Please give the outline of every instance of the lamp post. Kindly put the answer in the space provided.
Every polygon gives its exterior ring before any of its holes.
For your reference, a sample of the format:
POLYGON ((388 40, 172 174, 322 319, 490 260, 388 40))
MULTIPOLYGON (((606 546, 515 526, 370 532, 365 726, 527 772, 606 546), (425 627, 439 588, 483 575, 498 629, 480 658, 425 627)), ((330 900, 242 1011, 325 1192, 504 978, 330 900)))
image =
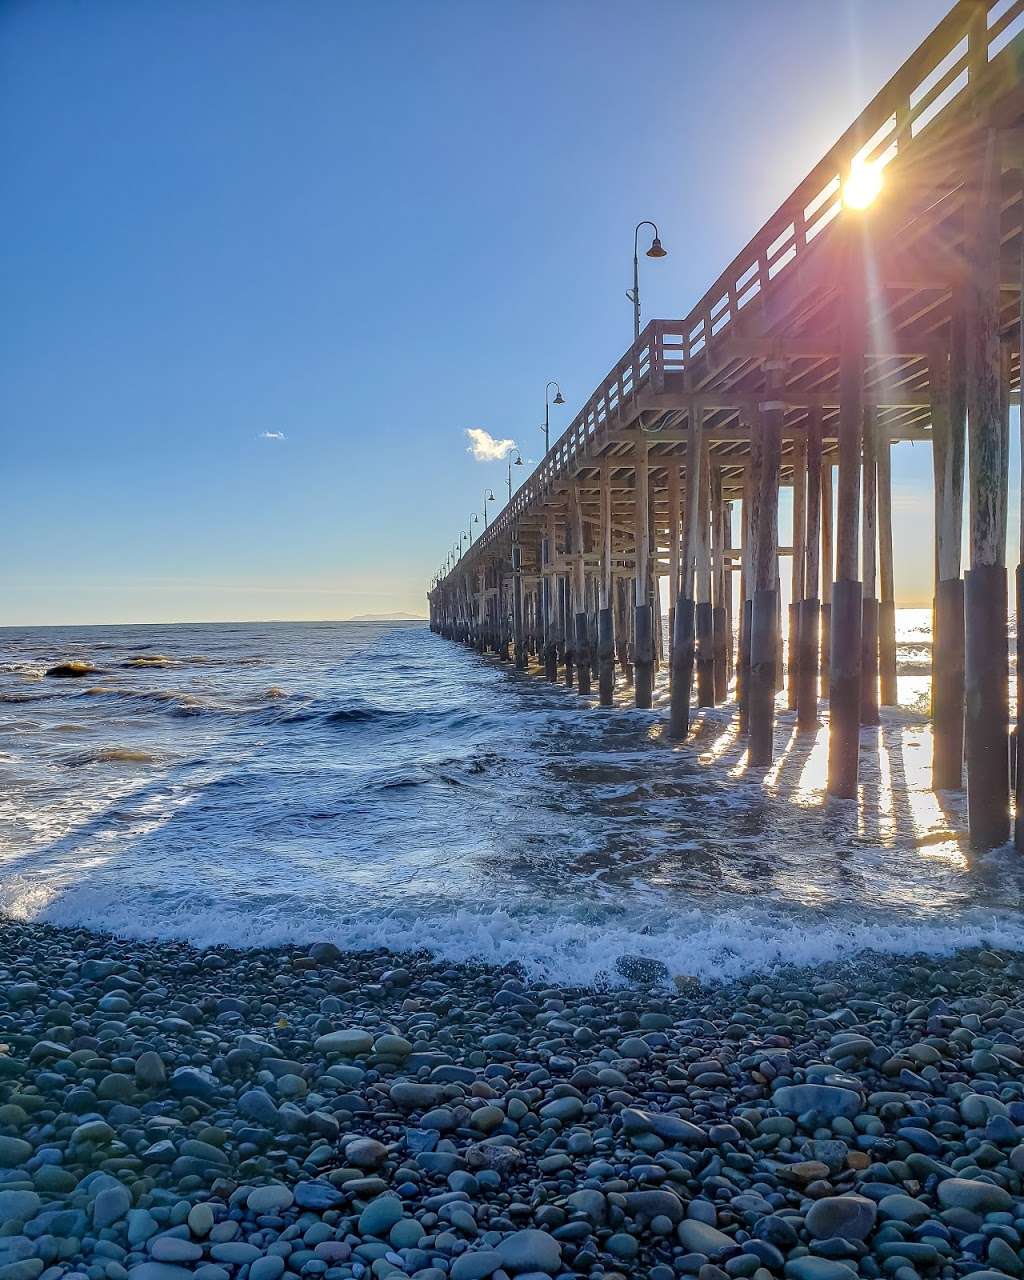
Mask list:
POLYGON ((483 507, 484 527, 486 528, 488 524, 488 519, 487 506, 488 502, 494 502, 495 498, 493 492, 488 488, 484 490, 483 499, 483 507))
POLYGON ((646 252, 646 256, 653 258, 660 258, 668 255, 662 245, 656 224, 648 220, 644 220, 636 225, 634 235, 633 278, 633 291, 626 290, 626 297, 633 303, 634 313, 634 342, 638 341, 640 336, 641 314, 638 267, 638 233, 642 226, 649 226, 654 230, 654 236, 650 247, 646 252))
POLYGON ((564 401, 559 384, 554 380, 549 380, 545 388, 545 421, 544 425, 545 443, 545 455, 549 452, 550 448, 549 437, 549 402, 548 395, 551 387, 555 387, 556 391, 556 395, 554 399, 551 403, 558 405, 564 404, 564 401))
POLYGON ((473 524, 479 524, 479 516, 474 512, 470 517, 468 533, 469 545, 471 547, 473 538, 472 529, 473 524))
POLYGON ((514 463, 513 463, 509 454, 508 471, 508 500, 511 504, 512 494, 512 465, 523 466, 521 455, 517 451, 517 456, 514 463))

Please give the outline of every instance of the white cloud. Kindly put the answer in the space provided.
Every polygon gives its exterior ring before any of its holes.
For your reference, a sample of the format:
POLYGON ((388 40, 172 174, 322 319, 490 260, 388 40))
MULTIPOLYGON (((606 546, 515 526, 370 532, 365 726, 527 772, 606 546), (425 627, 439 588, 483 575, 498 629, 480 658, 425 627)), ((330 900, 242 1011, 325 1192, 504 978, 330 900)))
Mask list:
POLYGON ((465 433, 470 441, 467 451, 471 453, 477 461, 486 462, 502 460, 516 447, 516 442, 512 439, 503 439, 499 440, 491 436, 489 432, 481 428, 468 428, 465 433))
POLYGON ((257 438, 265 440, 278 441, 284 440, 286 437, 283 432, 275 431, 264 431, 259 434, 257 438))

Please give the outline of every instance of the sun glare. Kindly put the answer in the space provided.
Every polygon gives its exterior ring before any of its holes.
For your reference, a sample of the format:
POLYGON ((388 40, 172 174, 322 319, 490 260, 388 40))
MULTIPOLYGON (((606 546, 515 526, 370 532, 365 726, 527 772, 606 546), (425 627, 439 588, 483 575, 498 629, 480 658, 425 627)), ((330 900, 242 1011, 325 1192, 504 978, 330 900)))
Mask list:
POLYGON ((880 168, 876 165, 861 161, 854 164, 843 189, 842 199, 846 207, 859 210, 867 208, 877 197, 882 188, 882 173, 880 168))

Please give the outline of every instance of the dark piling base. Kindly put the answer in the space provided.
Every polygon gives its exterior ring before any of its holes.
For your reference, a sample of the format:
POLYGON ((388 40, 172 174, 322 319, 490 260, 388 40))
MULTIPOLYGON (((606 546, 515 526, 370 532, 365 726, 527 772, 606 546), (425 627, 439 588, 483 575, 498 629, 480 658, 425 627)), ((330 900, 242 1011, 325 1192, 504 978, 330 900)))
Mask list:
POLYGON ((798 696, 800 661, 799 635, 800 631, 800 602, 791 602, 788 607, 787 672, 787 705, 789 710, 796 710, 798 703, 798 696))
POLYGON ((699 602, 695 608, 697 691, 697 702, 700 707, 715 706, 714 673, 714 655, 713 610, 710 602, 699 602))
POLYGON ((817 708, 821 606, 819 599, 804 599, 800 606, 798 645, 799 649, 799 668, 797 686, 797 722, 799 730, 815 729, 818 725, 817 708))
POLYGON ((741 734, 748 732, 749 726, 750 655, 751 651, 751 624, 752 604, 751 600, 743 600, 742 605, 742 615, 740 640, 737 664, 737 700, 739 712, 739 729, 741 734))
POLYGON ((577 681, 578 694, 585 695, 591 692, 591 660, 589 638, 588 618, 586 612, 578 612, 575 616, 575 647, 574 656, 576 661, 577 681))
POLYGON ((893 600, 885 600, 879 602, 879 669, 880 701, 883 706, 896 706, 898 701, 896 630, 896 608, 893 600))
POLYGON ((635 707, 645 709, 651 708, 653 699, 654 661, 653 610, 651 605, 640 605, 635 607, 635 707))
POLYGON ((668 737, 682 741, 687 736, 689 725, 689 716, 695 657, 695 605, 692 599, 678 598, 674 612, 674 630, 670 668, 670 707, 668 737))
POLYGON ((1006 843, 1010 833, 1009 793, 1007 595, 1007 575, 1004 566, 989 565, 972 568, 965 576, 965 682, 966 704, 965 731, 968 788, 968 820, 970 843, 975 850, 986 850, 1006 843))
POLYGON ((862 603, 862 584, 855 580, 839 580, 834 583, 831 616, 830 708, 829 725, 828 794, 840 798, 854 799, 857 795, 859 770, 860 687, 862 603))
POLYGON ((932 787, 937 790, 961 789, 963 782, 965 699, 965 604, 964 583, 961 578, 943 580, 937 584, 933 615, 934 620, 931 687, 933 728, 932 787))
POLYGON ((1016 850, 1024 853, 1024 772, 1020 752, 1020 745, 1024 738, 1024 674, 1024 627, 1020 624, 1024 616, 1024 565, 1018 565, 1015 574, 1015 610, 1017 622, 1016 653, 1017 670, 1016 691, 1016 739, 1018 751, 1014 779, 1014 792, 1015 798, 1013 839, 1016 850))
POLYGON ((755 592, 752 602, 750 636, 749 743, 749 764, 753 767, 768 767, 773 761, 774 709, 777 675, 779 628, 778 595, 775 590, 761 590, 755 592))
POLYGON ((826 699, 830 698, 831 682, 831 631, 832 603, 822 603, 820 617, 820 662, 819 671, 820 681, 819 692, 821 698, 826 699))
POLYGON ((613 614, 612 608, 603 608, 598 611, 598 637, 597 648, 599 672, 599 703, 603 706, 612 706, 615 681, 615 652, 613 614))
POLYGON ((545 678, 550 682, 557 682, 558 655, 557 646, 554 640, 549 640, 545 643, 543 654, 545 678))
POLYGON ((878 651, 879 629, 879 604, 876 598, 867 598, 862 601, 860 716, 862 725, 873 726, 880 724, 879 703, 879 664, 878 651))
POLYGON ((727 612, 725 606, 715 606, 713 610, 714 691, 715 703, 722 703, 726 701, 728 694, 729 666, 729 628, 727 612))

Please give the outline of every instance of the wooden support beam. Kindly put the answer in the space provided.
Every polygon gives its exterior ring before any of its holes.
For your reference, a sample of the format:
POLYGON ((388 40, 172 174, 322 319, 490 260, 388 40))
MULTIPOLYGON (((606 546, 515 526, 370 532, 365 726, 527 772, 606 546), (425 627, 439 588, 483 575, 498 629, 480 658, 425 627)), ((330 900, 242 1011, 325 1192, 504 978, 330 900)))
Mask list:
POLYGON ((557 681, 558 651, 557 626, 555 618, 556 608, 556 591, 552 566, 555 554, 555 512, 549 508, 545 515, 545 526, 541 547, 541 561, 542 577, 541 590, 542 636, 545 677, 549 682, 557 681))
POLYGON ((807 453, 807 440, 801 440, 794 448, 793 473, 792 539, 793 551, 791 563, 790 600, 788 612, 787 659, 787 703, 790 710, 797 709, 800 665, 800 649, 799 640, 801 608, 804 596, 804 574, 806 555, 807 453))
POLYGON ((879 724, 878 653, 879 622, 877 588, 877 411, 869 408, 865 412, 862 449, 861 519, 862 569, 861 702, 861 723, 865 725, 879 724))
MULTIPOLYGON (((1016 691, 1015 724, 1017 756, 1016 763, 1013 837, 1015 849, 1024 853, 1024 760, 1024 657, 1024 544, 1024 413, 1018 417, 1019 426, 1018 445, 1020 457, 1020 513, 1018 535, 1018 562, 1015 573, 1016 649, 1016 691)), ((1020 256, 1018 261, 1019 301, 1018 319, 1019 349, 1022 354, 1020 376, 1024 377, 1024 234, 1021 234, 1020 256)), ((1024 170, 1022 170, 1022 185, 1021 196, 1024 201, 1024 170)))
POLYGON ((639 708, 648 708, 653 704, 654 654, 653 616, 649 589, 650 567, 650 501, 648 447, 646 440, 641 439, 635 445, 635 494, 634 525, 635 549, 634 680, 635 705, 639 708))
POLYGON ((698 706, 714 706, 714 669, 712 579, 710 539, 710 493, 708 452, 703 443, 694 462, 699 468, 696 520, 696 534, 694 542, 695 583, 694 589, 697 689, 698 706))
POLYGON ((831 655, 828 790, 832 796, 853 799, 857 796, 859 761, 860 679, 862 595, 858 572, 858 510, 861 443, 864 415, 864 349, 866 338, 865 282, 869 251, 861 224, 850 224, 851 250, 843 281, 840 380, 841 387, 838 488, 836 522, 836 575, 833 591, 830 636, 831 655))
POLYGON ((678 462, 673 455, 667 466, 667 482, 669 511, 668 532, 669 629, 671 657, 671 643, 674 632, 674 616, 679 584, 680 570, 679 566, 681 533, 681 476, 678 462))
POLYGON ((729 541, 728 521, 730 517, 728 505, 723 501, 721 469, 714 465, 710 470, 710 499, 712 530, 713 602, 712 624, 714 659, 714 699, 717 704, 727 699, 731 640, 729 621, 731 586, 726 554, 729 541))
POLYGON ((898 701, 897 671, 896 622, 894 590, 894 561, 892 511, 891 445, 880 431, 877 444, 877 492, 879 592, 879 679, 880 701, 883 706, 896 706, 898 701))
POLYGON ((751 632, 752 599, 754 588, 754 550, 758 524, 757 509, 760 491, 761 450, 759 446, 752 448, 749 464, 744 474, 744 490, 742 502, 741 617, 737 682, 738 722, 741 735, 749 733, 751 632))
POLYGON ((777 394, 784 381, 785 365, 774 360, 765 364, 766 390, 760 405, 760 450, 754 445, 755 455, 760 454, 756 470, 758 482, 757 523, 754 534, 753 589, 751 616, 750 692, 749 713, 749 764, 755 768, 772 764, 774 752, 774 706, 779 658, 778 523, 779 471, 781 453, 781 429, 784 406, 777 394))
POLYGON ((831 662, 831 625, 832 591, 835 574, 834 561, 834 526, 833 471, 831 460, 823 459, 821 479, 822 483, 821 492, 822 509, 821 520, 821 593, 820 666, 819 670, 820 696, 824 698, 830 697, 831 662))
POLYGON ((821 410, 812 412, 808 426, 806 450, 806 503, 804 529, 805 552, 803 598, 800 606, 799 637, 800 652, 797 697, 798 727, 809 730, 817 725, 820 617, 821 608, 819 592, 822 490, 821 410))
POLYGON ((966 288, 967 408, 969 443, 970 523, 970 569, 965 582, 966 687, 966 747, 968 786, 968 824, 972 847, 985 850, 1005 843, 1009 834, 1007 587, 1005 560, 1007 457, 999 325, 998 269, 1000 240, 1001 176, 998 133, 990 128, 983 133, 969 183, 965 221, 965 251, 971 268, 966 288))
POLYGON ((701 413, 690 413, 686 444, 686 486, 675 610, 673 621, 673 641, 670 660, 670 707, 668 735, 677 740, 685 739, 689 726, 690 704, 696 649, 694 586, 694 554, 699 497, 700 475, 699 459, 703 449, 701 413))

